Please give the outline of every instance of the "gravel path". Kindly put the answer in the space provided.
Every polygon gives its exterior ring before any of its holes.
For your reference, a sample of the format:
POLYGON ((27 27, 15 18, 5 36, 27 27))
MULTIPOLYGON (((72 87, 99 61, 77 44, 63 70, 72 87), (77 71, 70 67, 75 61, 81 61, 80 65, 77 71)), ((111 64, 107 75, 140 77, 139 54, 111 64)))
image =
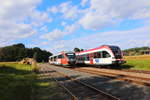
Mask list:
POLYGON ((64 73, 70 76, 80 80, 84 82, 86 82, 90 84, 91 84, 97 88, 99 88, 99 89, 111 94, 121 99, 122 100, 150 100, 150 87, 145 86, 137 85, 122 81, 118 81, 113 79, 101 76, 91 74, 82 72, 75 71, 68 69, 63 68, 59 66, 55 66, 47 64, 43 64, 42 66, 46 66, 52 68, 56 70, 64 73))

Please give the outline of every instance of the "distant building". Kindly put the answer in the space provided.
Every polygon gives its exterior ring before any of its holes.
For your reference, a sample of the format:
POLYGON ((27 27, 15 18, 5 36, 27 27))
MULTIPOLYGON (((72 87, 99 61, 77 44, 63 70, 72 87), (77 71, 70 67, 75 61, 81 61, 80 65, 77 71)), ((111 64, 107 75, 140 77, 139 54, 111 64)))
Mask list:
POLYGON ((142 50, 141 53, 145 55, 150 55, 150 50, 142 50))

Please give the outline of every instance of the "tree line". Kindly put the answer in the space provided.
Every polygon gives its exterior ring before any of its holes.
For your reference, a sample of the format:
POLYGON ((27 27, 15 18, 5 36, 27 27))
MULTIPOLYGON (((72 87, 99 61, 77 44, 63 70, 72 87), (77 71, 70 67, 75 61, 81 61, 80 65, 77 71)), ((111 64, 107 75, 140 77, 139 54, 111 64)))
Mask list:
POLYGON ((52 53, 45 50, 41 50, 41 49, 37 47, 33 48, 26 48, 24 44, 20 43, 19 44, 15 44, 13 45, 0 48, 0 61, 3 62, 15 61, 19 61, 23 59, 24 58, 32 58, 36 59, 37 62, 47 62, 50 55, 51 57, 52 53))

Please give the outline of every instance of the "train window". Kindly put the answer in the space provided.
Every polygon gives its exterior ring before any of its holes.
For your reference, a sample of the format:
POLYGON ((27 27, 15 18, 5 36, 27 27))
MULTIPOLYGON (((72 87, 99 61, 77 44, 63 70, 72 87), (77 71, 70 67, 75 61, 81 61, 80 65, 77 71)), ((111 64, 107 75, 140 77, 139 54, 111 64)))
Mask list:
POLYGON ((57 56, 55 56, 54 59, 55 62, 57 57, 57 56))
POLYGON ((51 61, 52 61, 52 58, 48 59, 51 61))
POLYGON ((81 56, 78 56, 79 60, 81 60, 81 56))
POLYGON ((62 54, 57 57, 61 59, 62 58, 64 58, 64 54, 63 56, 62 54))
POLYGON ((64 58, 64 55, 62 55, 62 58, 64 58))
POLYGON ((58 55, 58 58, 62 58, 62 56, 60 55, 58 55))
POLYGON ((79 60, 79 56, 76 56, 76 59, 79 60))
POLYGON ((104 51, 102 52, 103 58, 107 58, 111 57, 109 53, 106 51, 104 51))
POLYGON ((89 61, 89 54, 85 55, 85 60, 88 61, 89 61))
POLYGON ((58 59, 59 57, 60 59, 65 57, 61 54, 62 55, 58 55, 58 59))
POLYGON ((83 57, 83 60, 86 60, 87 56, 85 54, 83 57))
POLYGON ((95 53, 94 54, 94 58, 101 58, 101 52, 97 52, 95 53))
POLYGON ((84 60, 84 56, 82 54, 81 59, 82 60, 84 60))
POLYGON ((74 59, 75 58, 75 54, 73 53, 66 53, 66 56, 70 59, 74 59))
POLYGON ((84 60, 84 56, 82 55, 80 55, 79 58, 80 61, 84 60))

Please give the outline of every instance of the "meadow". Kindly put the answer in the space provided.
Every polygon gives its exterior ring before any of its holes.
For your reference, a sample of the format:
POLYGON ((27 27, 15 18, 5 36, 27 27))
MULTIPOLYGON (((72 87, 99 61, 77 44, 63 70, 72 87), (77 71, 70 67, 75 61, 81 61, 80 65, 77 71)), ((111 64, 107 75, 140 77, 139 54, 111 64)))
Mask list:
POLYGON ((124 57, 127 62, 127 63, 122 66, 126 66, 130 68, 131 69, 144 70, 150 70, 150 55, 140 55, 138 56, 126 56, 124 57))
POLYGON ((0 63, 0 100, 66 100, 64 94, 59 93, 60 87, 51 79, 45 80, 39 79, 36 73, 32 72, 32 68, 31 65, 26 65, 14 63, 10 63, 4 62, 6 63, 0 63))

